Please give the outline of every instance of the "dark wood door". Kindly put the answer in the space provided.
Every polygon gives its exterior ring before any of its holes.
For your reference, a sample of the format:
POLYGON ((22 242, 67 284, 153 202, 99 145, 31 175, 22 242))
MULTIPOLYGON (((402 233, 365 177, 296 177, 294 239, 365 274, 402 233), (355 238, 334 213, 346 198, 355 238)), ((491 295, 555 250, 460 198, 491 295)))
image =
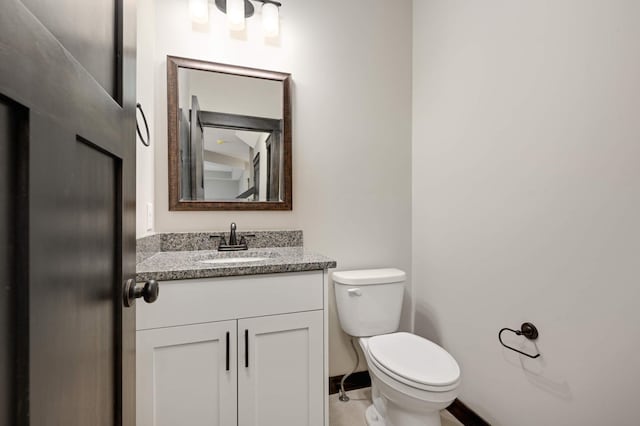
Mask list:
POLYGON ((135 310, 122 307, 123 282, 135 276, 135 0, 2 0, 0 7, 0 342, 0 425, 28 425, 103 426, 135 425, 135 310))

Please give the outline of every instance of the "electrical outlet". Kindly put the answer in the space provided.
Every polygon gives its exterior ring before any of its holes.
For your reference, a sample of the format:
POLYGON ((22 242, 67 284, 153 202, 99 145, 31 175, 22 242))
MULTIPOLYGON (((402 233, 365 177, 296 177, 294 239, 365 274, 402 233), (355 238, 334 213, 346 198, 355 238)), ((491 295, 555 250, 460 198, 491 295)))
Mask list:
POLYGON ((147 220, 146 231, 149 231, 147 232, 153 231, 154 223, 154 217, 153 204, 151 203, 147 203, 147 220))

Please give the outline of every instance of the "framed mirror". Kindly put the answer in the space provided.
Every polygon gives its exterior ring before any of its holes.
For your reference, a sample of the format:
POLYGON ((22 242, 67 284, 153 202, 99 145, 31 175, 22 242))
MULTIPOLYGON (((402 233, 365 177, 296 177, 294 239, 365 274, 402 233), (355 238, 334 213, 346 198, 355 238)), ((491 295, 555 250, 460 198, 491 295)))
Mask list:
POLYGON ((169 209, 173 211, 230 210, 292 210, 292 186, 290 74, 168 56, 167 61, 168 111, 169 209))

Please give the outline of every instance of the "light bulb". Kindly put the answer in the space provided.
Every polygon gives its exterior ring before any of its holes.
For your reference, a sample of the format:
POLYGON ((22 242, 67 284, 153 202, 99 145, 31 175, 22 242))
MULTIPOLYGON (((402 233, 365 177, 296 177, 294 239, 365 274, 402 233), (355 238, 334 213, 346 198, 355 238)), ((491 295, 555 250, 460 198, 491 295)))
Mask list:
POLYGON ((229 28, 234 31, 239 31, 244 30, 245 26, 245 4, 244 0, 227 0, 227 13, 229 28))
POLYGON ((192 21, 199 24, 204 24, 208 23, 209 14, 208 9, 208 0, 189 0, 189 10, 190 16, 192 21))
POLYGON ((264 3, 262 7, 262 23, 265 35, 268 37, 277 37, 279 33, 279 10, 278 6, 272 3, 264 3))

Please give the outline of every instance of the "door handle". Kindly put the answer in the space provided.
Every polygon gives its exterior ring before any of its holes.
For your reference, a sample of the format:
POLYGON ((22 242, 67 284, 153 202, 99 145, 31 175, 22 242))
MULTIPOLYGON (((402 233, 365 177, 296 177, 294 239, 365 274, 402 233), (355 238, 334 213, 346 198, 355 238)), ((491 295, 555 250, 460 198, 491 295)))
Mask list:
POLYGON ((123 301, 125 307, 132 307, 135 303, 135 299, 142 297, 146 303, 153 303, 158 299, 159 293, 159 283, 155 280, 150 280, 140 286, 136 286, 135 279, 128 279, 124 286, 123 293, 123 301))

